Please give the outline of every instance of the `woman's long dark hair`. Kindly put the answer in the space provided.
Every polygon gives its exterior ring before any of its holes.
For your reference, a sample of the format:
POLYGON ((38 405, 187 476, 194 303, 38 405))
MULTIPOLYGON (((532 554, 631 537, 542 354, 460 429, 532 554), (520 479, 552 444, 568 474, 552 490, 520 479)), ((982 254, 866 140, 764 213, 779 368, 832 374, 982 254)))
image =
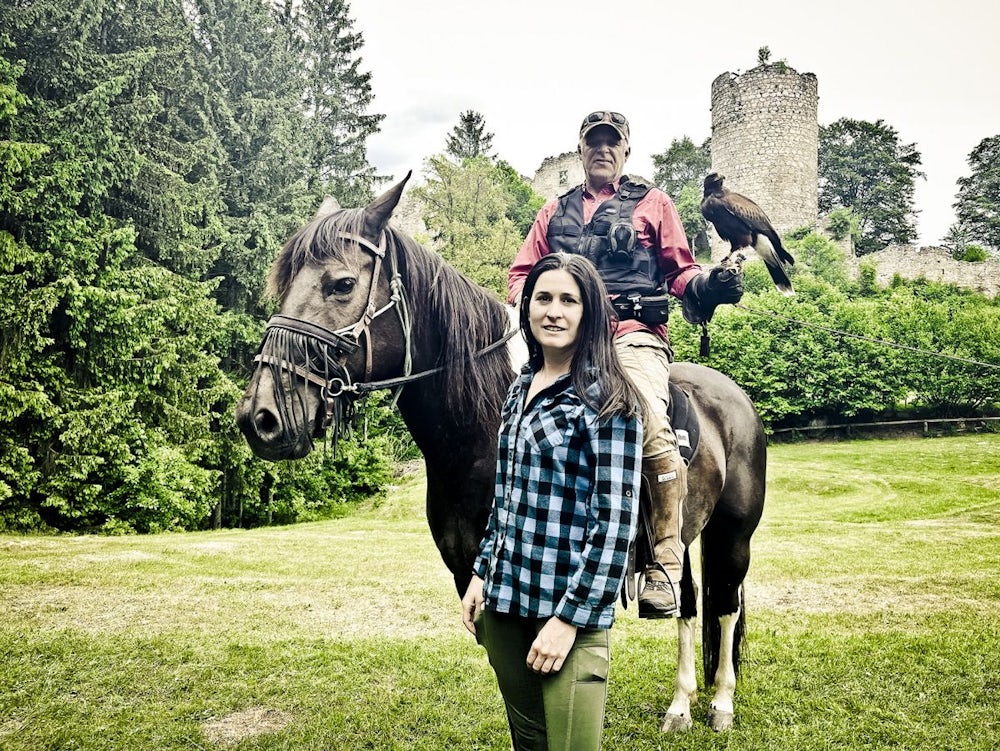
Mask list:
POLYGON ((526 278, 521 297, 519 315, 520 329, 527 343, 530 367, 537 372, 542 366, 544 357, 541 346, 531 331, 529 315, 530 302, 538 279, 543 273, 553 270, 564 270, 576 281, 581 293, 582 317, 577 333, 576 346, 570 369, 573 386, 579 396, 603 418, 616 414, 628 417, 642 414, 643 401, 621 364, 613 343, 613 335, 619 321, 608 299, 608 293, 594 265, 585 256, 563 253, 551 253, 542 257, 533 267, 526 278), (595 404, 589 390, 596 382, 599 388, 599 401, 595 404))

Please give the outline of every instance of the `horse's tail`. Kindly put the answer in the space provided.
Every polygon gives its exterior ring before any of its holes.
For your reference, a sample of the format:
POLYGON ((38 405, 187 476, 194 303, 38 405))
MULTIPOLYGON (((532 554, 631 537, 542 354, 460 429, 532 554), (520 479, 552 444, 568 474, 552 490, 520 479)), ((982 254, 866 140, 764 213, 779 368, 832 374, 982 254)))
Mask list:
MULTIPOLYGON (((721 632, 720 617, 732 612, 732 607, 727 606, 724 613, 722 605, 728 600, 720 598, 720 592, 713 591, 711 569, 705 551, 706 545, 703 537, 702 542, 702 646, 703 668, 706 686, 712 684, 718 668, 722 633, 721 632)), ((739 675, 743 640, 745 628, 745 619, 746 609, 742 582, 738 589, 739 611, 733 637, 733 651, 732 658, 735 675, 739 675)))

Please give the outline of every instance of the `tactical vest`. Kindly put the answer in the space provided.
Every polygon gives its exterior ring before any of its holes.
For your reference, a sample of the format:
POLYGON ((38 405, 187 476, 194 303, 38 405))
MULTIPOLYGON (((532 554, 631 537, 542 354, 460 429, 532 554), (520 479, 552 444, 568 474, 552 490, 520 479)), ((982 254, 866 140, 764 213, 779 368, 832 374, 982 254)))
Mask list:
POLYGON ((610 293, 626 295, 653 295, 662 283, 662 276, 651 249, 641 247, 632 220, 633 210, 653 186, 639 179, 623 177, 616 194, 598 206, 589 224, 583 225, 583 185, 562 195, 547 230, 547 240, 551 251, 581 254, 593 262, 610 293))

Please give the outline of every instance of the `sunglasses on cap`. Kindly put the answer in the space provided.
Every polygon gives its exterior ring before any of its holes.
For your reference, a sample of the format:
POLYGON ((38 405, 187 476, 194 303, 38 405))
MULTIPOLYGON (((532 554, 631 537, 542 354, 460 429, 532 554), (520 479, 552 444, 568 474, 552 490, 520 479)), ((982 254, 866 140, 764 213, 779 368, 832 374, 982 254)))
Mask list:
POLYGON ((589 114, 581 124, 580 137, 584 137, 588 132, 599 125, 609 125, 615 129, 623 139, 628 140, 629 136, 629 127, 627 119, 620 113, 612 111, 596 111, 589 114))

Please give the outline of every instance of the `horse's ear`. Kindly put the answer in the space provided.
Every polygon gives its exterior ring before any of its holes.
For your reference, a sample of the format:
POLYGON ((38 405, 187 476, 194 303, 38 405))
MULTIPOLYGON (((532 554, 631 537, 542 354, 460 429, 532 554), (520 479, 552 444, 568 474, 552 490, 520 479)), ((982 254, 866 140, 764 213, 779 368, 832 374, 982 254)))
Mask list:
POLYGON ((334 196, 327 195, 319 208, 313 218, 315 220, 330 215, 341 208, 340 204, 334 196))
POLYGON ((399 202, 405 185, 411 176, 413 171, 409 171, 401 181, 390 188, 380 196, 372 201, 365 209, 365 221, 364 230, 367 237, 375 239, 388 224, 394 210, 399 202))

